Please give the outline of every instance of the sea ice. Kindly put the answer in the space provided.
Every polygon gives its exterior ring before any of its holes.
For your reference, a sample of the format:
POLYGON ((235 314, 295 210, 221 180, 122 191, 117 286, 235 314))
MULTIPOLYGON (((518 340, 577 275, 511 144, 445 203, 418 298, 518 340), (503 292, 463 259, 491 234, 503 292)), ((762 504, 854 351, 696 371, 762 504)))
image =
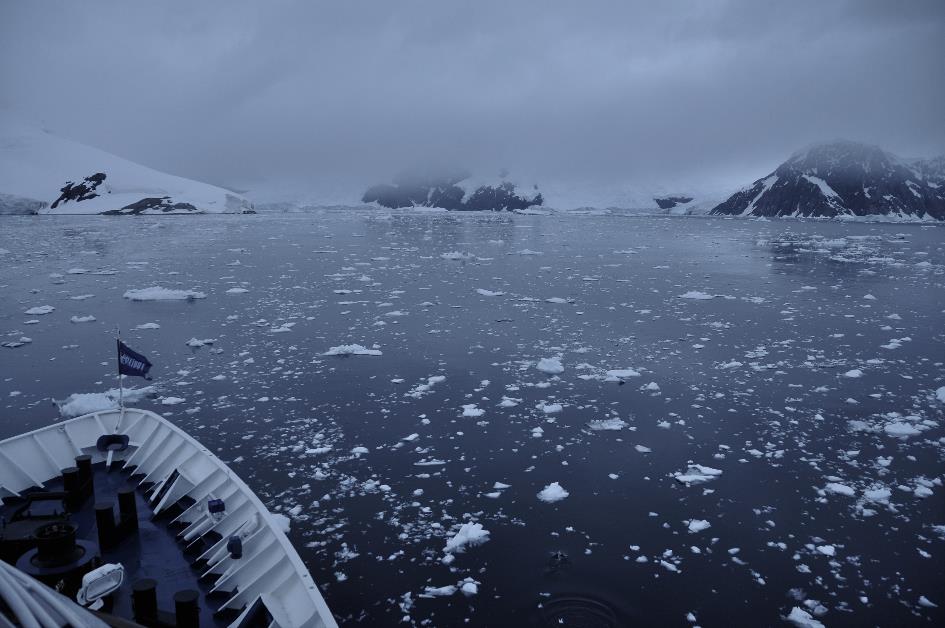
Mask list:
POLYGON ((536 366, 537 369, 547 374, 558 374, 564 371, 564 367, 560 358, 561 357, 553 357, 549 358, 543 358, 539 360, 536 366))
POLYGON ((444 548, 444 552, 448 554, 464 552, 466 548, 480 545, 489 540, 490 531, 484 529, 481 523, 466 522, 462 525, 451 538, 448 539, 444 548))
POLYGON ((553 482, 545 486, 537 495, 538 499, 546 503, 552 503, 560 501, 569 496, 569 492, 562 487, 558 482, 553 482))
POLYGON ((169 289, 162 287, 154 286, 146 288, 129 290, 124 293, 123 297, 135 301, 183 300, 190 300, 206 298, 206 293, 190 290, 169 289))
POLYGON ((350 344, 332 347, 321 355, 328 356, 342 356, 359 355, 378 356, 382 355, 382 351, 375 349, 369 349, 359 344, 350 344))

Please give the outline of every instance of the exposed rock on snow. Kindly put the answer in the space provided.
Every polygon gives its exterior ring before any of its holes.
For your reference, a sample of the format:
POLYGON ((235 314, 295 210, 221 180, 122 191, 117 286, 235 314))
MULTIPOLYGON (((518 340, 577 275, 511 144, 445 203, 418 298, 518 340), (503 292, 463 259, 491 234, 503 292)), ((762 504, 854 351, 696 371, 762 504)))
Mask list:
POLYGON ((159 172, 97 149, 64 139, 22 123, 7 115, 0 115, 0 213, 104 214, 167 213, 239 213, 252 211, 252 204, 240 195, 218 187, 159 172))
POLYGON ((712 210, 713 214, 762 216, 867 217, 884 216, 905 219, 945 219, 945 156, 927 160, 904 160, 876 147, 845 141, 817 145, 796 153, 768 176, 737 192, 712 210))
POLYGON ((544 203, 536 185, 528 189, 506 179, 504 174, 494 181, 476 180, 465 172, 452 172, 435 175, 425 175, 413 173, 403 174, 396 178, 393 184, 380 184, 369 188, 362 197, 362 202, 372 203, 391 208, 418 207, 431 207, 465 211, 509 211, 522 210, 544 203))

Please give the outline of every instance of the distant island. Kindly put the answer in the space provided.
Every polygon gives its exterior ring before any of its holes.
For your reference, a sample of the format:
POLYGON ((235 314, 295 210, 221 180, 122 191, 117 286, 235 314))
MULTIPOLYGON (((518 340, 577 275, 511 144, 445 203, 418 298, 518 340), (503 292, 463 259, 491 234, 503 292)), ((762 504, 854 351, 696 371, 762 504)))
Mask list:
POLYGON ((364 203, 375 203, 386 208, 433 207, 454 211, 515 211, 543 205, 543 198, 536 185, 524 189, 508 179, 508 173, 502 170, 495 181, 477 181, 466 171, 454 171, 442 173, 430 174, 407 173, 400 175, 390 184, 381 184, 370 187, 361 197, 364 203))

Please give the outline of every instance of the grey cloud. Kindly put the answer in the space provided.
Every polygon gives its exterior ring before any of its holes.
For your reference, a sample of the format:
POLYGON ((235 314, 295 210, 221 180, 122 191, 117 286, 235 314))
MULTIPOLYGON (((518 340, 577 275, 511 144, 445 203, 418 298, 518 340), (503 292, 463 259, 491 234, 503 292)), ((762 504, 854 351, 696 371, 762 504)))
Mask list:
POLYGON ((810 142, 842 137, 877 143, 907 156, 945 151, 945 83, 940 66, 945 53, 945 3, 856 1, 770 3, 744 0, 695 2, 289 2, 5 2, 0 8, 0 105, 40 118, 59 133, 167 171, 241 188, 272 178, 314 179, 355 174, 384 176, 409 165, 450 163, 494 171, 502 166, 558 177, 587 174, 616 180, 626 176, 683 177, 716 173, 748 178, 767 172, 790 151, 810 142))

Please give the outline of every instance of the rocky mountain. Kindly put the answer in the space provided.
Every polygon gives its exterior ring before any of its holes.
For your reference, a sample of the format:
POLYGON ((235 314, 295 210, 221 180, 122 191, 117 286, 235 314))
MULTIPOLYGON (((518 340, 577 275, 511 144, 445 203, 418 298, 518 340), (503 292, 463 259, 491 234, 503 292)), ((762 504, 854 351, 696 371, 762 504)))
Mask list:
POLYGON ((222 188, 157 171, 94 148, 55 136, 0 114, 0 214, 154 214, 177 213, 240 213, 252 211, 252 204, 243 196, 222 188))
POLYGON ((457 211, 514 211, 542 205, 544 199, 536 186, 522 188, 507 177, 507 173, 502 173, 493 181, 477 180, 464 171, 451 171, 442 173, 430 174, 409 173, 398 176, 392 184, 383 184, 372 186, 361 196, 364 203, 376 203, 387 208, 419 207, 434 207, 457 211))
POLYGON ((769 175, 740 190, 712 209, 711 213, 718 215, 834 217, 885 217, 903 219, 945 220, 945 156, 932 159, 904 160, 875 146, 844 141, 813 146, 796 153, 769 175))

